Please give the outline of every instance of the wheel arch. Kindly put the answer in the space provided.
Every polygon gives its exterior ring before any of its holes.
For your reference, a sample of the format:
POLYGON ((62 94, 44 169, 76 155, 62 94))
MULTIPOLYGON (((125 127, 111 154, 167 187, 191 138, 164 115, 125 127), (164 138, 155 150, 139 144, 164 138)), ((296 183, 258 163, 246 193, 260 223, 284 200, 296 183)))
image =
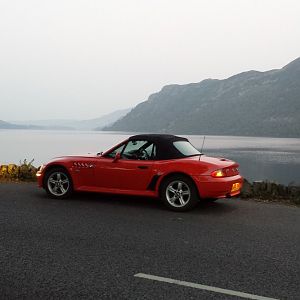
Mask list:
POLYGON ((174 176, 183 176, 191 180, 193 183, 196 189, 199 199, 201 198, 200 193, 196 183, 194 179, 188 174, 184 172, 178 171, 173 171, 175 172, 171 172, 161 177, 161 178, 158 184, 158 195, 160 195, 161 191, 162 185, 165 181, 174 176))
POLYGON ((67 168, 67 167, 61 164, 55 163, 56 164, 52 164, 46 167, 45 171, 45 175, 43 179, 43 187, 45 188, 46 181, 45 183, 45 181, 47 177, 46 174, 50 171, 56 168, 59 168, 64 170, 69 176, 71 180, 72 186, 73 184, 73 179, 71 175, 71 174, 67 168))

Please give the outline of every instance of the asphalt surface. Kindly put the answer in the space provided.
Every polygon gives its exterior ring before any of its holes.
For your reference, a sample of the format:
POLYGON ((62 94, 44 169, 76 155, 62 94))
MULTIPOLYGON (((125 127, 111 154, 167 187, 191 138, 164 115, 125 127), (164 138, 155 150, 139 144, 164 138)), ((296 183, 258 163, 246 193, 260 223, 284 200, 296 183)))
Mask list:
POLYGON ((240 299, 240 298, 192 288, 134 277, 138 273, 143 273, 279 299, 300 299, 300 209, 296 207, 242 201, 238 199, 224 200, 214 203, 201 205, 193 211, 186 213, 177 213, 168 211, 156 200, 151 199, 90 194, 78 194, 68 200, 55 200, 48 198, 43 190, 37 188, 35 184, 0 184, 0 299, 212 299, 240 299))

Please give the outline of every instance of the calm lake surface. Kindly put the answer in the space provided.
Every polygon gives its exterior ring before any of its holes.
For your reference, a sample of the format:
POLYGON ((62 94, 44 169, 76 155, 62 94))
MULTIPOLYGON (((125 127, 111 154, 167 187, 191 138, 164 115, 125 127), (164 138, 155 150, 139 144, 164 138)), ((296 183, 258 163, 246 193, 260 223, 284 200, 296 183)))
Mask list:
MULTIPOLYGON (((258 180, 267 179, 276 181, 280 183, 288 184, 292 182, 296 184, 300 184, 300 139, 286 138, 241 137, 231 136, 206 136, 203 153, 210 156, 225 157, 231 159, 239 163, 241 172, 243 176, 250 180, 258 180)), ((17 163, 21 160, 25 159, 30 160, 34 158, 34 165, 38 166, 54 157, 63 155, 95 153, 106 150, 117 143, 125 139, 132 134, 109 132, 79 131, 50 131, 28 130, 0 130, 0 164, 17 163)), ((201 149, 203 140, 203 136, 192 135, 188 137, 191 142, 197 149, 201 149)))

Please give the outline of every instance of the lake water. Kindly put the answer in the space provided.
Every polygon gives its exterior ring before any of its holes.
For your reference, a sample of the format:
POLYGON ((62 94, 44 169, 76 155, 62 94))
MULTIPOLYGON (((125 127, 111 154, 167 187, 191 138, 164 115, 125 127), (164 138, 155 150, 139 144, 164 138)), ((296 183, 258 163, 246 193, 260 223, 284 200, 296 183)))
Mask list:
MULTIPOLYGON (((231 136, 206 136, 203 153, 210 156, 225 157, 234 160, 240 164, 240 170, 243 176, 250 180, 258 180, 267 179, 276 181, 280 183, 288 184, 292 182, 296 184, 300 184, 300 139, 286 138, 241 137, 231 136)), ((68 154, 79 154, 94 153, 106 150, 131 135, 126 133, 85 131, 50 131, 28 130, 0 130, 0 164, 15 163, 25 159, 30 160, 34 158, 34 165, 38 166, 54 157, 68 154)), ((196 148, 201 149, 203 136, 192 135, 187 136, 192 143, 196 148)))

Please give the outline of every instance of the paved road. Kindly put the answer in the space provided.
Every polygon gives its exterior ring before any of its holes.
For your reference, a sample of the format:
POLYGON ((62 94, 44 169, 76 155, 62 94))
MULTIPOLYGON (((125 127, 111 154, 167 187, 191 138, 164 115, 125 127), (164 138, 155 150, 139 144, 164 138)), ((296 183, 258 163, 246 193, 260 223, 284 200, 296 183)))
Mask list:
POLYGON ((77 298, 104 299, 240 299, 237 297, 161 282, 134 277, 137 272, 274 298, 285 299, 300 299, 300 209, 281 205, 256 203, 237 200, 225 200, 201 206, 189 213, 176 213, 165 210, 159 202, 150 199, 84 194, 76 195, 72 199, 60 201, 47 198, 44 192, 32 184, 0 184, 0 299, 26 298, 31 299, 73 299, 77 298))

